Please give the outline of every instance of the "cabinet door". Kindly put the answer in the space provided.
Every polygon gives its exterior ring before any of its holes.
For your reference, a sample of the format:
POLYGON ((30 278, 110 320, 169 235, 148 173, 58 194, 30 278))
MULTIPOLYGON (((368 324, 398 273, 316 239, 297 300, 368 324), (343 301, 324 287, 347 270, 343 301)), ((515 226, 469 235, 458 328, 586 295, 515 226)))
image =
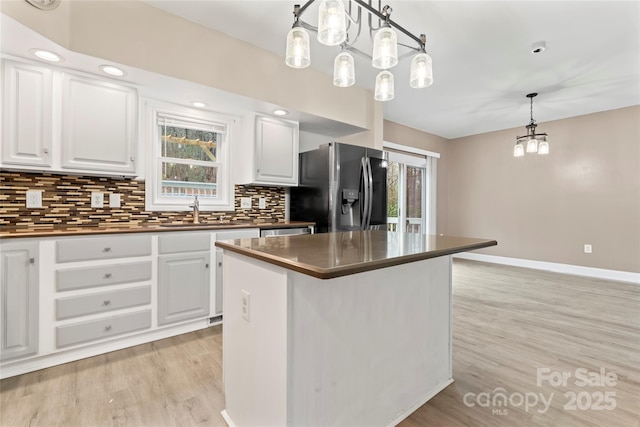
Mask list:
POLYGON ((256 145, 255 149, 256 163, 255 179, 257 183, 287 185, 298 185, 298 123, 263 117, 256 117, 256 145))
POLYGON ((38 349, 38 276, 37 259, 38 247, 36 242, 20 243, 3 244, 0 248, 1 269, 0 316, 1 325, 0 330, 0 361, 36 353, 38 349))
POLYGON ((50 167, 51 163, 50 153, 51 149, 52 121, 52 70, 42 67, 5 60, 3 64, 3 79, 4 83, 3 106, 3 127, 2 162, 9 164, 50 167))
POLYGON ((209 314, 210 270, 209 266, 210 252, 197 252, 158 256, 158 325, 196 318, 206 318, 209 314))
POLYGON ((135 139, 137 116, 136 90, 124 86, 65 73, 63 77, 63 87, 62 168, 131 174, 135 174, 135 139))

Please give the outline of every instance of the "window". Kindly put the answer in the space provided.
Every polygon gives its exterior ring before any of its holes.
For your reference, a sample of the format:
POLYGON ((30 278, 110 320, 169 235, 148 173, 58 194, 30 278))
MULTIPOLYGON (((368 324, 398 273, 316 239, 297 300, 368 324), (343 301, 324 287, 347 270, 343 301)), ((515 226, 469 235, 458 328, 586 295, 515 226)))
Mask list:
POLYGON ((146 186, 147 210, 188 210, 191 203, 197 195, 201 210, 233 210, 233 188, 230 177, 229 156, 229 146, 235 119, 206 113, 183 107, 147 101, 147 123, 151 129, 149 138, 153 154, 147 175, 146 186))

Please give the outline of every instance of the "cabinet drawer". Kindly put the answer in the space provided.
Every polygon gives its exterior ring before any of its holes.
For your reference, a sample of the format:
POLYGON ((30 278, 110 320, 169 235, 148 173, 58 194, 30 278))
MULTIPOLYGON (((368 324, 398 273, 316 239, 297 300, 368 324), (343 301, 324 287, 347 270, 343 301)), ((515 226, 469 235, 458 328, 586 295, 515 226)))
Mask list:
POLYGON ((94 340, 102 339, 139 330, 151 328, 151 309, 138 312, 105 318, 97 320, 56 327, 56 344, 58 348, 94 340))
POLYGON ((209 233, 166 233, 158 236, 159 254, 168 254, 186 252, 209 251, 211 245, 209 233))
POLYGON ((121 235, 119 236, 60 240, 56 242, 57 248, 57 262, 67 262, 131 257, 140 256, 146 256, 151 254, 151 235, 121 235))
POLYGON ((145 262, 131 263, 68 269, 61 269, 56 271, 56 287, 57 291, 62 291, 126 283, 130 283, 150 280, 152 272, 151 261, 145 262))
POLYGON ((56 319, 60 320, 68 318, 91 314, 148 304, 151 302, 151 286, 141 286, 134 288, 108 292, 102 292, 84 296, 61 298, 56 300, 56 319))

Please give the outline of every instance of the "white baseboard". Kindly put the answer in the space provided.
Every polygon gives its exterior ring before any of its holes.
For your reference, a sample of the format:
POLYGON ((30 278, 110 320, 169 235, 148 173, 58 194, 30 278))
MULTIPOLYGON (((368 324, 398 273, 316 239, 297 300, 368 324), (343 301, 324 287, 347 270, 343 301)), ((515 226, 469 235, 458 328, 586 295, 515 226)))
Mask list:
POLYGON ((235 423, 232 421, 227 412, 226 409, 222 411, 221 410, 221 414, 226 423, 227 423, 228 427, 235 427, 235 423))
POLYGON ((457 258, 521 267, 555 272, 618 281, 629 282, 640 285, 640 273, 603 269, 573 265, 539 261, 506 257, 473 253, 459 253, 452 256, 457 258))

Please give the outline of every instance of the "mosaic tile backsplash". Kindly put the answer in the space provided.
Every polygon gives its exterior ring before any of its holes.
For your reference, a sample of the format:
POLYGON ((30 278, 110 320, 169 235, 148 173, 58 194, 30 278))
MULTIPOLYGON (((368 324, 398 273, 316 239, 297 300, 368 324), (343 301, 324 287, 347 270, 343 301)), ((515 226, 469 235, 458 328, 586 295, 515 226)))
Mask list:
MULTIPOLYGON (((191 218, 191 211, 172 212, 168 211, 160 212, 145 211, 145 181, 111 178, 0 171, 0 226, 38 229, 62 225, 125 224, 152 224, 189 222, 191 218), (26 190, 43 190, 42 208, 26 209, 26 190), (104 208, 91 208, 91 192, 105 192, 104 208), (109 196, 113 193, 121 194, 121 208, 108 208, 109 196)), ((285 192, 283 188, 275 187, 249 186, 235 185, 235 211, 221 212, 200 212, 201 222, 225 220, 230 222, 251 220, 264 221, 281 221, 285 219, 285 192), (240 209, 240 197, 251 197, 253 209, 240 209), (266 198, 266 209, 258 209, 258 198, 266 198)))

